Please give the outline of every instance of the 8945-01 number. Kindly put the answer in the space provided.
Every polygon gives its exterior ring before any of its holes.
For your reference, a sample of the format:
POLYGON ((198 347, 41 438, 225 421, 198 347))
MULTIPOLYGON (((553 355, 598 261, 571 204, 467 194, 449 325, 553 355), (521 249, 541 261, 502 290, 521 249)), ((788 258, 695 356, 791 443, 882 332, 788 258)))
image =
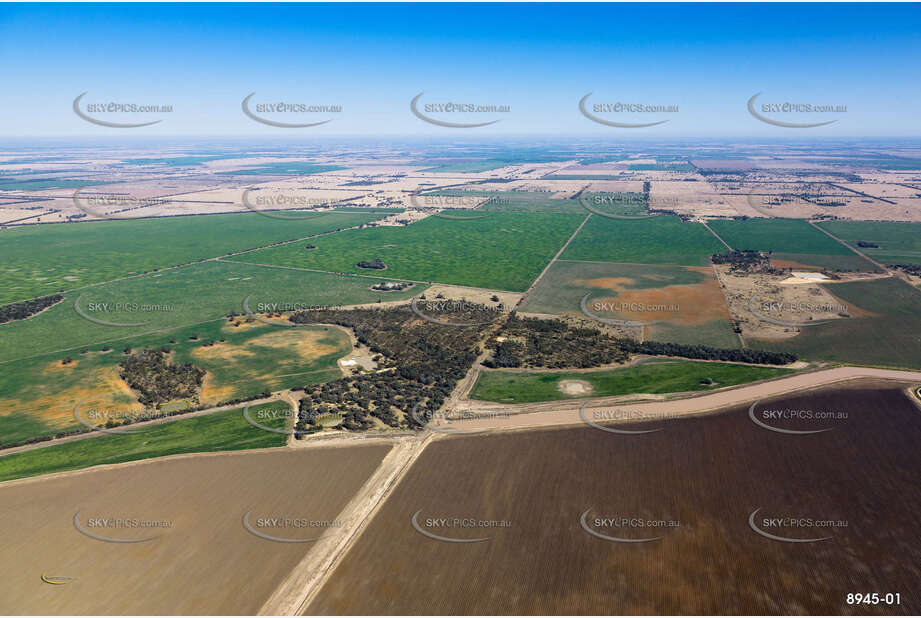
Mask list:
POLYGON ((877 605, 881 604, 890 605, 899 605, 901 601, 900 593, 872 593, 847 593, 846 602, 850 605, 866 604, 871 605, 877 605))

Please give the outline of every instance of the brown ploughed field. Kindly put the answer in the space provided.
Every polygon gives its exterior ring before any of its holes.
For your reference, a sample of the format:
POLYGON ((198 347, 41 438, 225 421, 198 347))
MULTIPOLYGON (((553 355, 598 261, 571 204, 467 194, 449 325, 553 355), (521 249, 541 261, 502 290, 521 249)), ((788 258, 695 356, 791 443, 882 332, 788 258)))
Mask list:
POLYGON ((823 433, 791 434, 768 431, 751 420, 748 405, 708 415, 612 426, 627 430, 660 429, 649 434, 614 434, 588 426, 442 438, 429 445, 306 610, 310 614, 916 614, 921 610, 921 410, 893 383, 862 381, 759 403, 755 418, 778 429, 823 433), (847 593, 900 593, 901 605, 848 605, 847 593), (834 417, 791 420, 771 417, 767 411, 802 411, 834 417), (764 533, 795 540, 823 538, 812 542, 779 541, 755 532, 748 521, 755 510, 754 523, 764 533), (635 542, 609 541, 583 529, 579 518, 590 509, 586 522, 592 532, 635 542), (491 526, 433 521, 443 518, 505 523, 491 526), (452 542, 428 537, 424 533, 455 539, 487 539, 475 542, 452 542), (421 533, 410 522, 415 513, 421 533))
POLYGON ((331 524, 352 496, 373 472, 389 450, 389 444, 335 448, 239 452, 226 454, 180 456, 0 484, 0 582, 0 614, 100 614, 107 615, 210 614, 254 614, 311 548, 328 541, 282 542, 267 540, 245 530, 242 516, 252 510, 248 521, 254 530, 274 537, 301 540, 338 532, 331 524), (156 537, 139 543, 101 541, 78 531, 73 521, 76 514, 80 526, 91 534, 110 539, 135 540, 156 537), (260 526, 261 518, 291 521, 260 526))

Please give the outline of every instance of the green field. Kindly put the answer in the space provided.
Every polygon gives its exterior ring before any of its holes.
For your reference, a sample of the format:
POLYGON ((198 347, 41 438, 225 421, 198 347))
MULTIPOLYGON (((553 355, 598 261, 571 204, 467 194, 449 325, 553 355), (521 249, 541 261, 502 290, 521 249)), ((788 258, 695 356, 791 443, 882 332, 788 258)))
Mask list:
POLYGON ((709 255, 725 250, 724 246, 701 223, 683 222, 676 216, 658 216, 634 220, 609 218, 593 215, 561 257, 568 260, 636 263, 645 264, 673 264, 693 266, 705 266, 709 264, 709 255))
POLYGON ((695 168, 689 163, 662 163, 648 164, 644 163, 640 164, 637 163, 629 165, 629 170, 634 171, 664 171, 687 172, 694 172, 695 168))
POLYGON ((594 211, 623 216, 637 217, 647 214, 646 201, 642 193, 622 193, 599 192, 597 193, 584 193, 581 197, 581 201, 594 211))
POLYGON ((912 264, 921 265, 921 223, 854 221, 826 221, 818 224, 824 229, 845 241, 872 258, 884 264, 912 264), (856 246, 859 241, 877 244, 878 248, 866 248, 856 246))
MULTIPOLYGON (((150 427, 137 434, 103 435, 0 457, 0 481, 78 469, 99 465, 112 464, 177 454, 277 447, 285 445, 286 435, 261 430, 247 423, 243 417, 241 408, 198 417, 178 420, 150 427)), ((284 418, 259 419, 260 424, 276 428, 284 428, 284 418)), ((272 402, 251 407, 251 415, 255 416, 260 409, 276 409, 286 404, 272 402)))
POLYGON ((219 160, 232 159, 242 159, 252 155, 236 153, 214 155, 210 154, 189 154, 180 156, 168 157, 141 158, 125 159, 121 161, 121 165, 151 165, 177 167, 201 165, 202 163, 219 160))
POLYGON ((805 328, 793 339, 781 341, 749 340, 750 347, 793 352, 808 360, 828 360, 848 363, 898 367, 921 368, 921 291, 894 277, 875 280, 840 283, 826 286, 834 295, 848 304, 874 313, 877 317, 839 319, 829 323, 805 328))
POLYGON ((788 260, 801 265, 824 270, 842 272, 883 272, 878 267, 857 254, 843 255, 808 254, 782 253, 773 253, 770 257, 775 264, 779 260, 788 260))
POLYGON ((41 191, 51 189, 67 189, 110 184, 104 181, 89 179, 69 179, 53 177, 40 177, 20 179, 3 176, 0 179, 0 190, 11 191, 41 191))
POLYGON ((382 227, 348 231, 312 240, 317 249, 307 250, 299 243, 252 252, 234 259, 244 262, 370 275, 514 291, 524 291, 584 219, 580 214, 496 213, 488 217, 464 221, 431 217, 404 227, 382 227), (360 269, 356 263, 380 258, 388 267, 384 270, 360 269))
POLYGON ((745 220, 714 220, 709 222, 710 227, 734 249, 793 254, 815 254, 839 256, 854 256, 853 252, 833 239, 816 229, 805 220, 785 219, 770 219, 758 218, 745 220))
POLYGON ((0 230, 0 304, 46 295, 64 289, 73 289, 125 276, 226 254, 231 252, 354 226, 379 219, 384 215, 330 212, 314 218, 299 220, 279 220, 252 213, 161 218, 153 219, 33 225, 0 230))
POLYGON ((295 307, 346 305, 407 299, 428 287, 421 283, 401 292, 379 292, 369 289, 378 279, 276 268, 219 261, 209 261, 92 287, 84 291, 66 293, 64 301, 29 319, 0 325, 0 372, 6 362, 56 351, 77 350, 82 346, 108 343, 114 347, 151 333, 162 332, 219 318, 232 312, 242 313, 244 299, 252 294, 250 309, 256 312, 260 303, 286 303, 295 307), (95 323, 77 313, 73 305, 78 298, 80 308, 87 316, 113 323, 128 324, 147 323, 141 326, 113 326, 95 323), (120 302, 126 309, 92 311, 93 303, 112 305, 120 302), (127 310, 133 304, 160 308, 154 311, 127 310))
POLYGON ((481 371, 470 398, 501 403, 527 403, 589 397, 625 395, 634 393, 657 394, 712 390, 717 388, 783 376, 793 372, 789 369, 753 366, 725 363, 652 359, 630 367, 583 372, 526 372, 495 370, 481 371), (558 388, 561 380, 581 380, 591 385, 592 392, 577 396, 566 395, 558 388), (715 384, 707 385, 700 382, 708 378, 715 384))
MULTIPOLYGON (((89 345, 76 351, 43 355, 2 365, 0 373, 0 442, 13 442, 80 428, 72 414, 77 404, 137 412, 142 407, 118 377, 118 364, 124 357, 126 346, 135 351, 148 347, 155 349, 168 348, 172 354, 172 362, 178 364, 189 362, 207 372, 200 401, 204 405, 216 405, 230 400, 255 397, 266 391, 273 391, 336 379, 342 375, 336 362, 351 350, 350 340, 343 331, 323 326, 291 328, 244 321, 234 328, 226 318, 164 332, 130 337, 115 343, 89 345), (57 363, 67 357, 73 361, 64 367, 57 363), (112 349, 104 352, 104 344, 112 349)), ((195 403, 184 400, 171 407, 183 409, 195 403)))

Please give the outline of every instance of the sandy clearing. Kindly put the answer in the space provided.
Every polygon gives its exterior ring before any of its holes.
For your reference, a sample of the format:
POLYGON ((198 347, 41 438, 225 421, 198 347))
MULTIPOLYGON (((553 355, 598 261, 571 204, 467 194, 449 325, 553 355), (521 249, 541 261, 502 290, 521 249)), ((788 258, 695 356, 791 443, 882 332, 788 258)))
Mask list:
POLYGON ((574 396, 579 396, 591 393, 593 389, 591 384, 589 382, 582 380, 569 379, 567 380, 561 380, 557 385, 558 390, 567 395, 574 396))

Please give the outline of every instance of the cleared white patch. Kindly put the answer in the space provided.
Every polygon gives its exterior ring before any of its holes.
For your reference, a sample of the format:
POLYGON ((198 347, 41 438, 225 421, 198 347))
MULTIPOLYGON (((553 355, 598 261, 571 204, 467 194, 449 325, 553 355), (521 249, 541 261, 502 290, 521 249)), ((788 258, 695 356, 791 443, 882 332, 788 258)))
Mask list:
POLYGON ((814 272, 796 271, 792 271, 792 275, 795 277, 812 280, 824 280, 829 278, 821 273, 814 272))

